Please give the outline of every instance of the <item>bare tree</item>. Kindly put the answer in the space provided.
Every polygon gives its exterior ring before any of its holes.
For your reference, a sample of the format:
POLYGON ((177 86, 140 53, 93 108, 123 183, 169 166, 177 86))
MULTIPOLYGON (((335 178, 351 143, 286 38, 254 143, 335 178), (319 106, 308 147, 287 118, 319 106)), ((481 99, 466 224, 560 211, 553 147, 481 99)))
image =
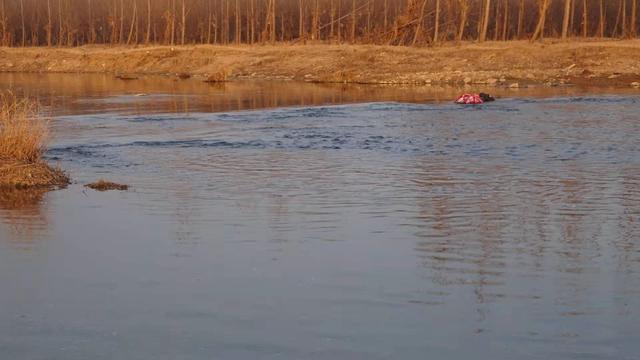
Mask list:
POLYGON ((588 13, 587 0, 583 0, 583 10, 582 25, 582 29, 583 37, 587 38, 588 34, 588 13))
POLYGON ((129 33, 127 39, 127 44, 129 45, 132 43, 135 23, 137 19, 137 0, 133 0, 133 8, 132 13, 131 24, 129 29, 129 33))
POLYGON ((185 44, 194 43, 237 44, 294 40, 309 40, 341 43, 344 39, 353 44, 372 43, 387 43, 397 45, 437 43, 449 40, 477 39, 481 41, 554 36, 566 40, 579 34, 583 36, 636 38, 638 30, 638 0, 404 0, 316 0, 0 0, 0 45, 17 46, 69 46, 99 43, 131 45, 140 43, 185 44))
POLYGON ((20 7, 21 27, 22 31, 21 42, 21 46, 24 47, 26 46, 26 30, 25 26, 24 9, 24 0, 20 0, 20 7))
POLYGON ((522 39, 524 26, 525 4, 525 0, 520 0, 520 2, 518 14, 518 20, 517 37, 522 39))
POLYGON ((485 0, 482 18, 482 28, 479 37, 479 41, 483 43, 486 39, 487 32, 489 23, 489 17, 491 9, 491 0, 485 0))
POLYGON ((504 0, 503 11, 503 15, 502 36, 502 41, 506 41, 508 36, 508 32, 509 26, 508 28, 509 22, 509 0, 504 0))
POLYGON ((436 0, 436 4, 434 30, 433 42, 437 44, 439 37, 439 32, 440 12, 440 0, 436 0))
POLYGON ((533 41, 538 39, 542 39, 544 36, 545 24, 547 11, 550 5, 551 0, 538 0, 539 6, 539 17, 537 25, 531 40, 533 41))
POLYGON ((355 43, 356 31, 357 20, 356 7, 356 0, 352 0, 352 7, 351 26, 351 35, 350 40, 352 44, 355 43))
POLYGON ((181 9, 181 45, 185 45, 186 27, 186 5, 185 0, 182 0, 181 9))
POLYGON ((637 6, 637 1, 639 0, 632 0, 631 5, 631 14, 629 24, 629 37, 631 38, 635 38, 637 33, 637 19, 638 15, 637 6))
POLYGON ((604 0, 600 0, 599 5, 599 37, 602 38, 604 37, 605 29, 605 9, 604 0))
POLYGON ((563 18, 562 35, 562 39, 567 39, 569 27, 569 21, 571 14, 571 9, 572 1, 570 0, 565 0, 564 5, 564 14, 563 18))
POLYGON ((52 20, 51 5, 50 0, 47 0, 47 23, 45 31, 46 29, 47 46, 50 47, 52 46, 52 35, 53 25, 52 20))
POLYGON ((145 38, 145 44, 147 44, 147 46, 150 42, 151 30, 151 0, 147 0, 147 28, 145 38))
POLYGON ((420 9, 420 15, 418 19, 412 43, 412 45, 415 45, 421 33, 422 27, 424 20, 425 11, 427 3, 427 0, 423 0, 420 9))
POLYGON ((458 2, 460 9, 460 13, 459 26, 457 34, 457 41, 461 41, 463 38, 465 29, 467 24, 470 5, 468 0, 458 0, 458 2))

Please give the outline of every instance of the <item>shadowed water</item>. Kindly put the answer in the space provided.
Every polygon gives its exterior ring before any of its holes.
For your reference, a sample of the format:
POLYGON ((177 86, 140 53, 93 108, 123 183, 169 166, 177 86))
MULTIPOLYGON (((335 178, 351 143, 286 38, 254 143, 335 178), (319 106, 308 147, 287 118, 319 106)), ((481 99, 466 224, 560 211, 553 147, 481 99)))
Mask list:
MULTIPOLYGON (((47 194, 0 194, 0 358, 25 359, 540 359, 638 359, 640 323, 640 150, 637 94, 591 95, 585 93, 550 97, 507 98, 481 107, 464 107, 443 103, 416 104, 382 101, 355 104, 300 106, 229 112, 143 112, 108 108, 101 112, 78 109, 51 95, 55 141, 46 157, 69 170, 78 184, 47 194), (133 191, 96 193, 81 186, 99 178, 130 184, 133 191)), ((114 97, 73 98, 83 105, 114 101, 114 97)))

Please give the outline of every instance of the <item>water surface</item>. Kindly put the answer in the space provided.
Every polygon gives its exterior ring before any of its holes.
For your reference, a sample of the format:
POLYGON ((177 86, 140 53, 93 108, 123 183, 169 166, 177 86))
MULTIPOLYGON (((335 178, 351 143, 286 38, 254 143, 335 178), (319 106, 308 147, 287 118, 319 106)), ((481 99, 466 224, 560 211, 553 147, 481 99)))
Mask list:
MULTIPOLYGON (((249 84, 202 90, 198 82, 181 91, 157 85, 127 90, 92 87, 72 93, 13 74, 13 86, 40 97, 51 114, 54 139, 47 157, 70 171, 76 183, 66 189, 49 193, 0 192, 0 359, 544 359, 638 359, 640 323, 640 158, 638 110, 640 96, 622 91, 598 95, 584 89, 528 90, 515 94, 505 91, 500 101, 479 107, 462 107, 443 102, 423 88, 357 88, 294 84, 249 84), (132 191, 100 193, 81 187, 99 177, 129 184, 132 191), (260 99, 275 91, 279 102, 267 103, 260 99), (188 100, 189 106, 171 107, 176 97, 188 100)), ((444 99, 460 89, 434 89, 444 99)), ((78 80, 94 84, 96 76, 78 80)))

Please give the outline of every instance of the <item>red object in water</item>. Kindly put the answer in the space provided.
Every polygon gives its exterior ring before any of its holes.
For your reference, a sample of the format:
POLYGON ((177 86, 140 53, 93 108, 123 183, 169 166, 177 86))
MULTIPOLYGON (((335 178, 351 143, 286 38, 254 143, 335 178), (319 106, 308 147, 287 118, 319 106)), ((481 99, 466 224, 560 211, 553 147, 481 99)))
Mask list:
POLYGON ((456 99, 455 103, 458 104, 474 104, 472 105, 479 104, 483 104, 484 102, 481 97, 477 94, 462 94, 456 99))

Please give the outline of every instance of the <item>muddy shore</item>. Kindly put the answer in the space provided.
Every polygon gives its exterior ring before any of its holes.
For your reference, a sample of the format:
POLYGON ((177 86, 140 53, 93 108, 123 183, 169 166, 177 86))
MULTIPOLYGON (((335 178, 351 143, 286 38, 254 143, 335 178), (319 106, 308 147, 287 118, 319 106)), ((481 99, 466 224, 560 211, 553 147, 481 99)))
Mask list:
POLYGON ((534 84, 552 86, 568 84, 598 86, 640 86, 640 41, 610 41, 555 42, 533 43, 524 41, 453 44, 425 48, 356 45, 327 45, 189 46, 173 47, 167 46, 125 47, 88 46, 76 48, 0 48, 0 72, 111 73, 117 75, 163 75, 204 80, 210 77, 220 80, 292 80, 315 82, 357 83, 368 84, 470 85, 479 84, 493 86, 520 87, 534 84))

